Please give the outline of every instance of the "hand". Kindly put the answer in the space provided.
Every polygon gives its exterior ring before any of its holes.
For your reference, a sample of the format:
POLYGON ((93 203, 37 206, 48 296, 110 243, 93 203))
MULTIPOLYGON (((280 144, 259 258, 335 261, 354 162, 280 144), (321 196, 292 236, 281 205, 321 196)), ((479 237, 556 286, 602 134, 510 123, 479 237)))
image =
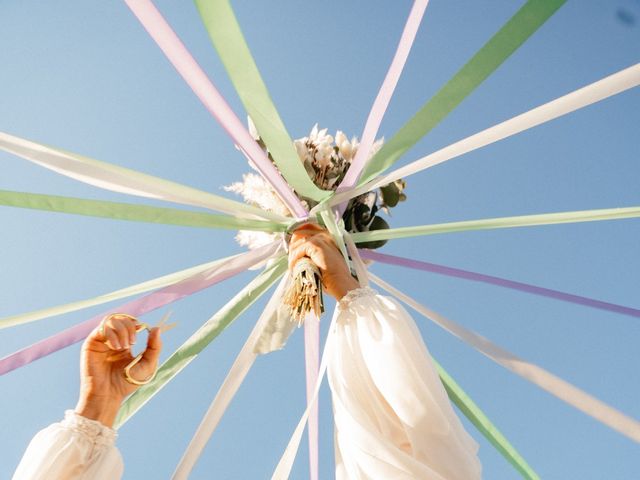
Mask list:
POLYGON ((353 278, 341 253, 330 234, 325 230, 317 225, 309 223, 297 228, 292 236, 289 246, 289 269, 291 270, 297 261, 307 256, 317 266, 321 273, 323 286, 327 293, 339 300, 348 292, 359 287, 358 281, 353 278))
MULTIPOLYGON (((80 397, 76 410, 78 414, 97 420, 107 426, 111 427, 121 403, 124 398, 135 391, 139 387, 126 381, 124 374, 125 367, 134 359, 130 349, 136 340, 136 321, 125 315, 115 315, 108 317, 102 328, 96 328, 85 341, 82 348, 81 363, 81 386, 80 397)), ((130 371, 131 377, 142 381, 155 373, 162 344, 159 328, 153 328, 149 334, 146 349, 141 360, 130 371)))

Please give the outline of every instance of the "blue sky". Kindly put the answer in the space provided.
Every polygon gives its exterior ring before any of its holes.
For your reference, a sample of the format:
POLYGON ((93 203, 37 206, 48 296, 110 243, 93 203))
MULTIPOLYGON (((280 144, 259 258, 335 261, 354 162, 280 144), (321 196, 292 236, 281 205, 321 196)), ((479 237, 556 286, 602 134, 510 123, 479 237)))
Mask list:
MULTIPOLYGON (((0 130, 218 193, 248 170, 247 164, 122 2, 26 0, 0 3, 0 130)), ((395 209, 389 223, 400 226, 511 215, 640 205, 639 93, 636 89, 408 178, 408 201, 395 209)), ((306 135, 314 123, 358 136, 390 61, 411 3, 374 1, 312 3, 283 0, 279 2, 233 2, 241 26, 285 124, 294 138, 306 135)), ((240 251, 230 232, 104 220, 0 207, 0 317, 85 298, 240 251)), ((633 417, 640 418, 637 320, 465 281, 377 265, 372 270, 437 311, 568 380, 633 417)), ((640 1, 569 1, 522 47, 400 162, 407 162, 638 62, 640 55, 640 1)), ((640 221, 619 221, 452 234, 389 242, 382 251, 500 276, 640 308, 640 221)), ((640 459, 637 445, 496 365, 435 326, 415 316, 431 352, 469 393, 544 479, 627 479, 636 477, 640 459)), ((304 370, 301 332, 297 332, 283 351, 259 359, 213 437, 191 478, 268 479, 304 407, 304 370)), ((119 442, 126 464, 125 479, 169 477, 267 298, 241 317, 121 431, 119 442)), ((486 2, 432 0, 380 132, 388 138, 524 3, 501 0, 486 2)), ((31 436, 76 404, 79 345, 1 377, 0 478, 9 478, 31 436)), ((241 118, 245 114, 192 4, 163 0, 156 3, 241 118)), ((0 152, 1 189, 149 203, 80 184, 0 152)), ((252 277, 249 272, 172 306, 179 327, 165 336, 165 358, 252 277)), ((1 356, 105 310, 99 307, 2 331, 1 356)), ((326 387, 321 394, 321 478, 332 478, 333 460, 330 399, 326 387)), ((481 446, 480 454, 487 479, 518 479, 516 472, 468 425, 481 446)), ((306 448, 302 447, 291 477, 307 478, 306 448)))

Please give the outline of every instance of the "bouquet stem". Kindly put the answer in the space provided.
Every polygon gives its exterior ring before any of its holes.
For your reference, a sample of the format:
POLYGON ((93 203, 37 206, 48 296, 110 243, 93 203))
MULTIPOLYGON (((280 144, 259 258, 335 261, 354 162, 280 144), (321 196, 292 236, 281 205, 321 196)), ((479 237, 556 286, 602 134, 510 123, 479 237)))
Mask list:
POLYGON ((305 317, 312 311, 318 318, 324 311, 321 274, 316 265, 309 258, 303 258, 296 263, 291 273, 289 282, 284 293, 284 302, 287 306, 293 319, 298 322, 299 327, 303 322, 305 317))

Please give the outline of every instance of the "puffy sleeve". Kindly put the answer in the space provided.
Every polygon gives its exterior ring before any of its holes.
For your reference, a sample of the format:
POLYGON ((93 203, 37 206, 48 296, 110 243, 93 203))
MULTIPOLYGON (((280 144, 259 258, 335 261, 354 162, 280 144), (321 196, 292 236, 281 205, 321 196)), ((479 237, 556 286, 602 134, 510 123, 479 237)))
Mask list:
POLYGON ((468 480, 481 478, 481 465, 477 457, 478 446, 466 431, 453 410, 429 353, 413 320, 400 304, 390 297, 384 297, 367 287, 351 291, 339 302, 332 351, 329 358, 328 373, 332 395, 335 423, 336 475, 337 480, 386 478, 401 479, 468 480))
POLYGON ((70 410, 65 412, 65 417, 63 421, 53 424, 42 430, 32 439, 12 479, 15 480, 117 480, 121 478, 124 469, 121 455, 115 445, 117 434, 114 430, 103 425, 99 422, 85 418, 70 410))

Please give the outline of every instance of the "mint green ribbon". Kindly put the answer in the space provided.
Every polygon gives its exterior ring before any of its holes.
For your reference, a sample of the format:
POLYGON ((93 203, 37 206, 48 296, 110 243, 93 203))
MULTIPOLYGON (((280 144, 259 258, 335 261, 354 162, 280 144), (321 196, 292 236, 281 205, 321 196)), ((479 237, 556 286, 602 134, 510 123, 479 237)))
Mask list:
POLYGON ((437 125, 492 73, 515 51, 552 15, 564 4, 566 0, 528 0, 525 4, 426 104, 394 135, 368 163, 363 171, 359 184, 364 184, 391 166, 410 148, 437 125))
POLYGON ((153 381, 143 386, 123 402, 118 415, 115 428, 119 428, 183 369, 233 321, 255 302, 259 298, 280 278, 287 268, 287 260, 284 255, 277 260, 256 277, 205 323, 160 366, 153 381))
POLYGON ((286 224, 272 221, 255 220, 210 213, 116 202, 92 200, 69 197, 40 194, 0 190, 0 205, 64 213, 122 220, 162 224, 192 227, 251 230, 271 232, 280 232, 286 230, 286 224))
POLYGON ((640 207, 602 209, 521 216, 505 217, 427 225, 361 232, 352 234, 353 242, 365 242, 447 233, 468 231, 545 225, 621 219, 640 217, 640 207))
POLYGON ((539 480, 539 477, 536 473, 528 464, 525 460, 475 403, 434 358, 433 360, 441 380, 450 399, 480 432, 499 452, 508 461, 518 470, 525 479, 532 480, 539 480))
POLYGON ((195 0, 200 15, 212 41, 237 91, 244 106, 254 123, 261 137, 267 145, 280 172, 300 196, 319 201, 329 196, 331 192, 326 192, 318 188, 309 177, 298 156, 292 141, 279 115, 260 74, 228 0, 195 0))

